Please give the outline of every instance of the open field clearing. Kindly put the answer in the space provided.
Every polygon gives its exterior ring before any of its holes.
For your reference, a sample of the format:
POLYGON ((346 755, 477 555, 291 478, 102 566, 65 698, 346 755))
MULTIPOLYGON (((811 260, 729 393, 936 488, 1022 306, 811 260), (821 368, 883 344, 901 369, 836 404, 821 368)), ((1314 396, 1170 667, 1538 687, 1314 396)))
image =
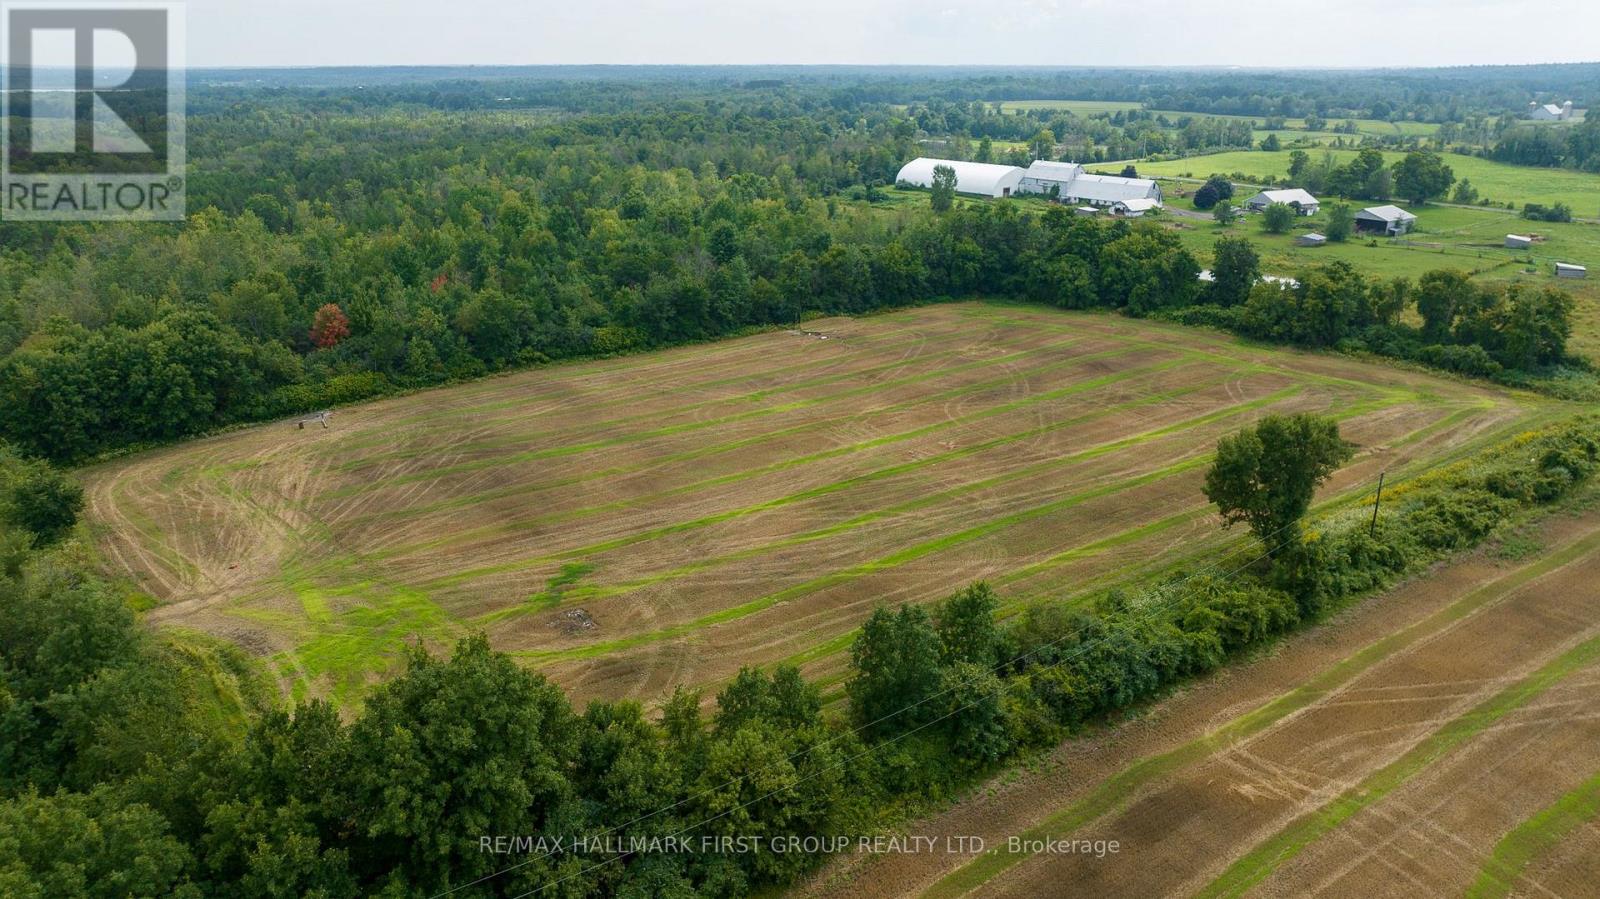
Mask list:
MULTIPOLYGON (((1600 176, 1572 170, 1519 166, 1471 156, 1448 154, 1443 157, 1458 179, 1469 179, 1483 198, 1501 202, 1553 204, 1559 202, 1569 205, 1577 217, 1593 217, 1600 213, 1600 176)), ((1203 179, 1212 174, 1232 175, 1240 172, 1248 179, 1259 179, 1268 176, 1285 179, 1290 161, 1288 152, 1235 151, 1166 161, 1136 163, 1141 176, 1190 176, 1203 179)), ((1357 150, 1328 150, 1342 166, 1357 154, 1357 150)), ((1115 174, 1123 164, 1119 162, 1093 166, 1092 170, 1115 174)), ((1386 163, 1391 165, 1405 156, 1404 152, 1384 152, 1386 163)), ((1319 161, 1322 152, 1311 151, 1319 161)))
MULTIPOLYGON (((1185 247, 1205 266, 1210 266, 1216 240, 1221 237, 1246 237, 1260 253, 1263 271, 1290 276, 1303 267, 1343 260, 1374 277, 1415 279, 1433 269, 1456 269, 1471 272, 1476 280, 1488 283, 1524 282, 1539 286, 1555 286, 1574 295, 1576 302, 1570 348, 1577 354, 1600 359, 1600 278, 1559 279, 1553 274, 1556 261, 1583 264, 1593 272, 1600 272, 1600 224, 1532 222, 1504 209, 1404 205, 1419 217, 1417 230, 1402 240, 1376 240, 1353 234, 1349 241, 1312 248, 1295 246, 1295 238, 1306 231, 1321 229, 1327 213, 1301 219, 1289 234, 1265 234, 1257 217, 1247 216, 1228 228, 1193 221, 1171 220, 1185 247), (1512 250, 1503 245, 1507 232, 1535 236, 1530 250, 1512 250)), ((1365 204, 1353 200, 1350 205, 1357 210, 1365 204)))
MULTIPOLYGON (((1048 110, 1069 112, 1080 117, 1144 109, 1139 101, 1115 101, 1044 99, 1040 100, 1009 100, 999 104, 1002 111, 1008 113, 1021 110, 1048 110)), ((1400 136, 1429 136, 1438 130, 1438 124, 1409 121, 1392 122, 1376 119, 1355 119, 1359 134, 1393 137, 1400 136)), ((1327 130, 1342 123, 1346 120, 1337 118, 1328 121, 1325 131, 1307 132, 1304 118, 1287 118, 1278 133, 1286 139, 1333 140, 1340 135, 1327 130)), ((1186 118, 1209 118, 1253 121, 1263 125, 1267 117, 1154 109, 1152 113, 1165 116, 1174 121, 1186 118)), ((1273 132, 1259 131, 1260 136, 1273 132)))
POLYGON ((1323 501, 1356 501, 1380 472, 1410 474, 1555 414, 1562 408, 1534 398, 1335 357, 1257 348, 1217 335, 1111 317, 982 304, 951 304, 862 319, 829 319, 784 332, 604 362, 535 371, 341 410, 328 430, 275 423, 118 461, 85 472, 90 516, 106 563, 128 570, 159 603, 152 620, 223 636, 266 658, 292 692, 356 700, 414 638, 440 644, 475 629, 582 696, 659 696, 678 683, 714 683, 747 664, 794 659, 822 678, 837 671, 852 630, 878 602, 930 602, 978 578, 993 579, 1009 606, 1068 595, 1212 552, 1223 539, 1198 487, 1216 439, 1268 412, 1316 411, 1336 415, 1360 454, 1324 491, 1323 501))
POLYGON ((1086 895, 1337 896, 1462 895, 1568 895, 1590 892, 1600 873, 1595 821, 1600 812, 1600 703, 1600 590, 1600 516, 1589 510, 1556 515, 1521 538, 1538 552, 1481 551, 1354 608, 1330 624, 1292 638, 1270 655, 1160 704, 1141 719, 1056 751, 1049 764, 925 824, 927 834, 982 834, 993 852, 975 856, 921 856, 921 871, 892 859, 837 871, 813 887, 814 893, 1037 896, 1065 883, 1086 895), (1005 840, 1018 833, 1026 838, 1117 840, 1117 854, 1009 851, 1005 840))

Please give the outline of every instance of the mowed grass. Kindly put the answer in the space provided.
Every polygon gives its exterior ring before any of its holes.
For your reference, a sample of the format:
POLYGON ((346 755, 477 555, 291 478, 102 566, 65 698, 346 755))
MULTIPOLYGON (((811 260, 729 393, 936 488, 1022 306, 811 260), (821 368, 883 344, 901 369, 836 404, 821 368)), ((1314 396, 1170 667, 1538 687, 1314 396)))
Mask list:
MULTIPOLYGON (((1305 267, 1340 260, 1373 277, 1414 279, 1431 270, 1452 269, 1469 272, 1478 281, 1490 284, 1525 283, 1539 287, 1556 286, 1575 297, 1574 330, 1568 346, 1579 355, 1600 361, 1600 225, 1585 223, 1550 223, 1529 221, 1508 210, 1430 205, 1420 207, 1400 204, 1418 216, 1417 230, 1401 241, 1352 235, 1350 240, 1311 249, 1294 245, 1297 235, 1324 228, 1326 213, 1298 220, 1290 234, 1275 235, 1264 232, 1258 216, 1247 216, 1226 229, 1211 223, 1169 217, 1166 222, 1177 230, 1183 245, 1209 267, 1218 237, 1244 237, 1250 240, 1261 257, 1264 272, 1288 276, 1305 267), (1592 273, 1588 280, 1557 279, 1553 271, 1556 261, 1586 265, 1592 273), (1531 250, 1513 250, 1503 246, 1506 233, 1535 236, 1531 250)), ((1176 205, 1187 206, 1187 200, 1173 199, 1176 205)), ((1366 204, 1352 201, 1355 210, 1366 204)))
MULTIPOLYGON (((1484 199, 1521 205, 1529 202, 1549 205, 1560 202, 1570 205, 1578 217, 1600 217, 1600 176, 1571 170, 1518 166, 1470 156, 1447 154, 1445 160, 1457 179, 1468 178, 1484 199)), ((1291 152, 1237 151, 1173 160, 1136 163, 1141 175, 1205 178, 1212 174, 1243 175, 1246 179, 1287 178, 1291 152)), ((1348 162, 1358 150, 1309 150, 1319 162, 1323 152, 1331 153, 1341 165, 1348 162)), ((1108 163, 1092 168, 1116 173, 1123 163, 1108 163)), ((1405 156, 1399 152, 1385 152, 1386 163, 1392 164, 1405 156)))
POLYGON ((583 696, 658 698, 680 683, 715 684, 744 666, 792 659, 820 678, 836 677, 850 634, 877 603, 932 602, 978 578, 997 582, 1011 611, 1029 602, 1084 598, 1088 592, 1240 541, 1218 530, 1198 486, 1217 438, 1271 411, 1334 413, 1364 452, 1325 492, 1324 503, 1361 495, 1380 471, 1419 470, 1558 411, 1546 400, 1335 357, 1285 352, 1183 328, 1027 307, 970 303, 935 306, 623 359, 533 371, 349 409, 328 432, 269 425, 111 463, 85 473, 102 554, 161 600, 152 620, 223 636, 268 659, 289 692, 355 702, 418 642, 438 648, 475 629, 583 696))

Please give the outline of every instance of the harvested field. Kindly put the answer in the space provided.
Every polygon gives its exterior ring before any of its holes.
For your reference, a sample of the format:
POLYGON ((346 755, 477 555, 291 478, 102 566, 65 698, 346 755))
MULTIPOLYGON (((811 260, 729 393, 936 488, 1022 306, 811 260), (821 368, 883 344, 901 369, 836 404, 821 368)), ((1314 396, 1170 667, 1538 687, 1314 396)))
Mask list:
POLYGON ((846 862, 810 887, 814 895, 1036 896, 1058 894, 1063 883, 1086 895, 1335 896, 1589 895, 1600 878, 1600 856, 1593 853, 1600 816, 1600 623, 1600 511, 1547 519, 1536 538, 1546 550, 1514 563, 1487 552, 1450 564, 1353 610, 1332 624, 1295 637, 1269 658, 1238 668, 1157 706, 1147 718, 1057 750, 1050 766, 929 821, 920 833, 983 835, 993 852, 967 857, 922 857, 919 864, 846 862), (1006 851, 1009 837, 1118 841, 1121 851, 1098 858, 1081 853, 1006 851))
POLYGON ((130 571, 159 603, 153 621, 223 635, 266 657, 293 693, 356 700, 416 638, 437 646, 476 629, 583 697, 657 697, 679 683, 715 683, 745 665, 795 659, 822 677, 836 671, 852 630, 877 602, 932 601, 979 577, 995 580, 1008 604, 1068 595, 1213 551, 1222 540, 1198 487, 1215 439, 1269 412, 1316 411, 1337 415, 1361 453, 1323 493, 1325 503, 1358 498, 1379 474, 1418 471, 1553 413, 1537 399, 1343 358, 1261 349, 1218 335, 1108 316, 962 303, 852 320, 636 357, 527 372, 338 411, 329 430, 267 424, 87 470, 90 516, 108 564, 130 571))

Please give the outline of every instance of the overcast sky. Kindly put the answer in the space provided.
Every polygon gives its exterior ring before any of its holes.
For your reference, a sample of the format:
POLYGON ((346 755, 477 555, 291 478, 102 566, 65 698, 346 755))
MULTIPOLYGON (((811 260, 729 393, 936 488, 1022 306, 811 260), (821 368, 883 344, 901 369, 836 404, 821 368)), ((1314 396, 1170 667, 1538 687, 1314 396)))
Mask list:
POLYGON ((1552 0, 1536 4, 1499 0, 874 0, 370 0, 188 0, 190 66, 521 64, 750 64, 771 63, 1109 65, 1398 66, 1592 61, 1600 59, 1600 1, 1552 0))

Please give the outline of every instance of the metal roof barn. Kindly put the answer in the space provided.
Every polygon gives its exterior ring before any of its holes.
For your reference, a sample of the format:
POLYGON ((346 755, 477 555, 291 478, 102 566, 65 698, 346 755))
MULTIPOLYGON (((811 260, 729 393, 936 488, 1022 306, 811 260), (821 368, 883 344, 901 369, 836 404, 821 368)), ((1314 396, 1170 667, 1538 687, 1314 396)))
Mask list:
POLYGON ((1407 233, 1415 224, 1417 220, 1416 216, 1394 205, 1384 205, 1363 209, 1354 216, 1357 230, 1364 231, 1378 231, 1391 235, 1407 233))
POLYGON ((1025 173, 1024 169, 1013 166, 919 157, 906 164, 897 175, 896 182, 921 187, 932 187, 934 170, 937 166, 947 166, 954 170, 957 178, 956 189, 958 193, 994 197, 1006 197, 1016 192, 1025 173))
POLYGON ((1319 200, 1304 189, 1295 188, 1291 189, 1282 189, 1264 190, 1246 201, 1246 206, 1252 209, 1261 210, 1274 203, 1282 203, 1297 209, 1301 215, 1311 215, 1316 213, 1319 207, 1319 200))

